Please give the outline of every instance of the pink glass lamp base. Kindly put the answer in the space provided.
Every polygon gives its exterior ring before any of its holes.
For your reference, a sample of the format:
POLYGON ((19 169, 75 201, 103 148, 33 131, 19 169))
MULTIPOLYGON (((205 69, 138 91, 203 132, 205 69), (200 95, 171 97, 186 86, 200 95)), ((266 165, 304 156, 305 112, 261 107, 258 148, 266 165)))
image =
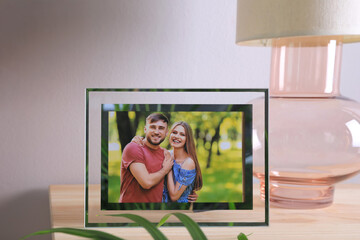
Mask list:
MULTIPOLYGON (((334 191, 334 184, 352 177, 360 172, 359 152, 360 142, 360 109, 359 104, 350 100, 341 98, 270 98, 269 105, 269 140, 270 155, 269 160, 269 180, 270 205, 284 208, 303 209, 327 207, 332 204, 334 191)), ((264 150, 257 139, 264 139, 261 123, 256 120, 264 117, 262 113, 254 112, 255 119, 254 124, 255 142, 254 160, 261 159, 264 150)), ((255 161, 254 174, 261 182, 261 194, 264 195, 264 172, 262 166, 257 166, 255 161)), ((253 101, 255 105, 262 102, 253 101)))
MULTIPOLYGON (((334 191, 334 186, 299 185, 278 183, 270 181, 269 191, 270 193, 270 205, 273 207, 277 207, 293 209, 311 209, 322 208, 327 207, 331 205, 333 201, 334 191)), ((261 196, 264 196, 264 181, 261 181, 261 196)))
MULTIPOLYGON (((272 63, 270 83, 269 116, 269 180, 270 205, 285 208, 306 209, 327 207, 333 203, 334 184, 349 178, 360 172, 360 104, 340 96, 339 90, 342 41, 340 36, 315 36, 273 39, 272 63)), ((254 164, 256 168, 256 159, 261 159, 264 153, 264 148, 259 140, 265 138, 261 124, 255 119, 263 119, 264 115, 260 112, 254 112, 254 164)), ((265 189, 263 172, 255 169, 254 175, 260 179, 262 195, 265 189)))
MULTIPOLYGON (((330 176, 326 174, 320 174, 315 171, 311 171, 291 169, 282 169, 281 176, 279 176, 277 171, 270 171, 269 191, 270 199, 270 207, 278 207, 292 209, 312 209, 328 207, 333 203, 333 198, 335 190, 334 184, 338 182, 352 177, 359 173, 360 169, 358 164, 354 164, 352 168, 347 170, 347 174, 344 173, 330 176)), ((260 180, 260 195, 263 200, 265 199, 265 184, 263 171, 259 168, 255 168, 254 175, 256 177, 260 180)), ((334 168, 333 172, 336 172, 336 168, 334 168)))

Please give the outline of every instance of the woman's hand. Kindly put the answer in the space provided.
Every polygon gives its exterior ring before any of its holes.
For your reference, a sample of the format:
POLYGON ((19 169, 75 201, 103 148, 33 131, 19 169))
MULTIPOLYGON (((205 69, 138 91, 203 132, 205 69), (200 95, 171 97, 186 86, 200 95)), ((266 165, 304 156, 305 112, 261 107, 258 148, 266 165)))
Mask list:
POLYGON ((164 169, 166 172, 167 173, 172 169, 173 163, 173 158, 171 154, 168 150, 164 149, 164 160, 162 165, 164 169))
POLYGON ((188 195, 188 201, 191 202, 196 202, 196 201, 198 198, 198 196, 196 192, 194 190, 192 193, 188 195))
POLYGON ((133 142, 141 146, 144 146, 144 140, 145 138, 138 136, 136 136, 130 141, 133 142))
POLYGON ((164 154, 165 160, 172 159, 172 155, 171 155, 170 151, 169 151, 165 149, 164 150, 164 154))

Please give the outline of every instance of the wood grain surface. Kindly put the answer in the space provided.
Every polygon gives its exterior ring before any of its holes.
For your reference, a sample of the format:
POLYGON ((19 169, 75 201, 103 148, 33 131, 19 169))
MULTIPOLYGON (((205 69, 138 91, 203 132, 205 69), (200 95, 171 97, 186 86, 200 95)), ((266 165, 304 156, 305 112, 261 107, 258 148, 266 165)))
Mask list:
MULTIPOLYGON (((267 240, 271 239, 280 240, 307 240, 311 239, 342 240, 360 240, 360 185, 356 184, 341 184, 336 186, 335 193, 334 204, 329 207, 321 209, 301 210, 296 210, 276 208, 270 208, 270 226, 266 227, 201 227, 208 239, 237 239, 237 235, 241 232, 248 234, 252 233, 248 240, 267 240)), ((51 213, 51 221, 52 227, 68 227, 83 228, 84 224, 84 185, 51 185, 49 189, 51 213)), ((142 228, 96 228, 126 239, 152 239, 150 235, 142 228)), ((162 227, 161 230, 170 240, 191 239, 191 238, 185 227, 162 227)), ((66 240, 85 239, 78 237, 57 233, 52 235, 54 240, 66 240)))

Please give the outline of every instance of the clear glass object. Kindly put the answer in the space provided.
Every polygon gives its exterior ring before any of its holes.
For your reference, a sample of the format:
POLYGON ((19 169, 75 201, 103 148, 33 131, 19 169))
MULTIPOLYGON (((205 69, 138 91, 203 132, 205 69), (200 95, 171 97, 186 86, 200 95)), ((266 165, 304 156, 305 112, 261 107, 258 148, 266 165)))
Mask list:
MULTIPOLYGON (((253 189, 253 165, 261 166, 263 170, 257 173, 268 176, 268 160, 267 147, 264 148, 261 157, 253 157, 254 150, 251 143, 254 117, 250 111, 259 113, 263 112, 263 118, 256 120, 258 125, 267 133, 268 129, 268 93, 267 89, 108 89, 104 89, 86 89, 86 109, 85 178, 85 194, 84 215, 85 227, 127 227, 134 226, 132 221, 126 218, 115 216, 116 214, 131 213, 145 218, 154 223, 158 223, 167 213, 178 212, 185 213, 200 225, 208 227, 229 226, 267 226, 269 222, 269 214, 268 201, 262 201, 257 191, 253 189), (182 209, 176 208, 170 209, 175 205, 159 203, 163 210, 156 210, 156 203, 129 205, 128 209, 121 208, 118 204, 113 207, 102 203, 112 204, 107 200, 109 188, 104 179, 108 178, 109 166, 108 156, 109 152, 109 143, 108 128, 107 128, 109 112, 103 111, 104 108, 109 109, 117 105, 123 109, 130 109, 130 105, 138 111, 150 112, 163 111, 170 106, 173 112, 181 112, 188 107, 201 106, 206 107, 207 111, 213 111, 216 106, 227 105, 226 112, 230 111, 235 105, 246 107, 248 113, 243 112, 245 120, 243 121, 242 132, 244 139, 241 144, 241 154, 236 154, 238 158, 242 158, 244 163, 242 169, 244 192, 244 204, 220 202, 214 204, 212 209, 205 205, 200 205, 200 210, 190 209, 188 205, 182 209), (262 104, 253 105, 248 103, 255 99, 262 99, 262 104), (229 209, 220 209, 218 204, 227 205, 229 209)), ((176 218, 170 219, 171 226, 183 224, 176 218)), ((258 140, 259 145, 267 146, 267 139, 258 140)), ((269 198, 268 193, 263 191, 265 199, 269 198)), ((237 182, 229 182, 232 189, 237 182)), ((222 194, 216 191, 211 194, 222 194)), ((211 186, 205 185, 212 191, 211 186)), ((230 166, 235 167, 233 161, 230 166)), ((269 185, 267 180, 265 185, 269 185)))
MULTIPOLYGON (((340 96, 339 89, 339 81, 341 61, 342 39, 338 36, 328 36, 326 37, 305 37, 289 38, 273 40, 270 86, 269 117, 269 164, 270 186, 270 205, 287 208, 319 208, 331 205, 333 201, 335 183, 349 178, 360 172, 360 104, 340 96)), ((257 134, 254 140, 255 149, 254 156, 261 155, 263 150, 262 144, 256 144, 256 139, 264 139, 263 135, 257 134)), ((262 186, 264 178, 261 168, 254 167, 254 175, 259 178, 262 186)), ((261 125, 254 122, 254 133, 262 133, 261 125)), ((255 119, 261 119, 261 112, 255 112, 255 119)), ((254 104, 262 104, 260 100, 254 104)))

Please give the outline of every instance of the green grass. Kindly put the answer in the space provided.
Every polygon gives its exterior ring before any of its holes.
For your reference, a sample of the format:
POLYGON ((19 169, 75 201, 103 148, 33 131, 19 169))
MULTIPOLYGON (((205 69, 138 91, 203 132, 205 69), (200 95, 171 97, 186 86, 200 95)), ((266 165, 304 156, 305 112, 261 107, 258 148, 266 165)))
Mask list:
POLYGON ((115 203, 119 201, 120 195, 120 176, 121 158, 119 157, 120 153, 111 153, 110 151, 109 158, 109 168, 108 189, 108 202, 113 203, 115 203))
MULTIPOLYGON (((201 148, 198 151, 198 157, 201 167, 203 179, 203 188, 198 193, 199 197, 197 202, 243 202, 242 183, 242 168, 241 159, 242 153, 241 149, 230 149, 221 151, 220 157, 216 153, 216 148, 213 148, 211 167, 207 169, 205 169, 208 152, 201 148)), ((109 161, 108 198, 109 202, 115 203, 118 202, 120 195, 120 173, 121 159, 118 153, 113 153, 109 152, 109 161)))
POLYGON ((108 202, 112 203, 116 203, 119 201, 120 195, 120 176, 109 176, 108 183, 108 202))
POLYGON ((241 150, 230 150, 222 151, 220 156, 216 155, 215 149, 213 151, 211 164, 211 168, 205 169, 207 156, 208 153, 204 151, 199 151, 198 154, 199 161, 201 160, 202 171, 203 181, 203 187, 198 193, 199 197, 197 202, 242 202, 243 198, 242 189, 242 177, 241 150))

